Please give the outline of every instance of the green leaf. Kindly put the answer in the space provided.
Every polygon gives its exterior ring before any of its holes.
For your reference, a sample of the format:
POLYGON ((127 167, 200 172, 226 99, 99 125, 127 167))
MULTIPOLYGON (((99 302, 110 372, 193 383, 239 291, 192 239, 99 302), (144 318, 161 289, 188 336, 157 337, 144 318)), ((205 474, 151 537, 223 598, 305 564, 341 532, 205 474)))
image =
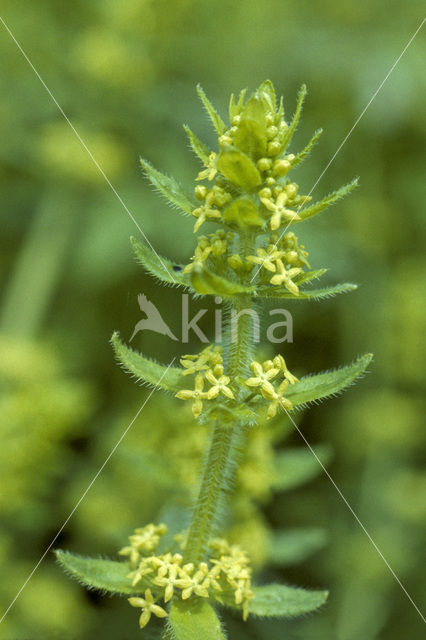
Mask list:
POLYGON ((324 529, 318 528, 296 528, 294 529, 274 532, 269 541, 267 548, 267 556, 269 564, 277 566, 291 566, 299 564, 324 547, 328 540, 327 533, 324 529))
POLYGON ((311 402, 338 394, 349 386, 359 377, 363 374, 371 361, 373 356, 372 354, 365 354, 350 365, 334 370, 304 377, 295 384, 290 385, 286 393, 286 397, 296 406, 305 405, 311 402))
POLYGON ((201 141, 198 138, 187 125, 184 125, 184 129, 189 139, 190 145, 194 152, 201 160, 203 164, 207 166, 209 159, 210 151, 208 147, 201 141))
POLYGON ((314 611, 323 605, 326 601, 328 597, 328 591, 309 591, 301 588, 297 588, 276 584, 272 585, 253 587, 254 598, 249 602, 249 613, 260 616, 269 617, 283 617, 287 618, 294 617, 314 611))
POLYGON ((276 95, 275 90, 273 84, 270 80, 266 80, 258 87, 257 92, 261 98, 266 99, 267 104, 270 111, 275 115, 276 107, 276 95))
POLYGON ((69 575, 85 586, 116 594, 130 594, 143 593, 147 586, 143 581, 139 582, 137 586, 132 587, 131 580, 125 577, 131 572, 127 563, 95 558, 85 557, 60 550, 55 550, 56 559, 69 575))
POLYGON ((196 292, 201 295, 216 295, 224 297, 231 297, 237 294, 245 294, 254 292, 254 288, 249 286, 244 286, 236 282, 233 282, 225 278, 215 274, 196 264, 190 273, 191 285, 196 292))
POLYGON ((187 275, 183 273, 185 265, 177 264, 162 256, 158 256, 150 247, 137 241, 134 237, 130 237, 132 247, 138 261, 149 273, 163 282, 189 287, 189 279, 187 275))
POLYGON ((257 289, 257 295, 261 297, 268 298, 290 299, 297 300, 315 299, 317 300, 332 297, 341 293, 345 293, 357 289, 357 284, 343 283, 338 285, 317 289, 300 289, 297 296, 288 291, 285 287, 264 286, 257 289))
POLYGON ((216 131, 219 136, 223 134, 226 130, 226 126, 222 119, 209 100, 206 95, 201 86, 198 83, 197 88, 197 92, 214 126, 216 131))
POLYGON ((315 279, 319 278, 327 272, 329 270, 326 268, 321 268, 323 269, 314 270, 305 272, 299 275, 294 278, 294 281, 299 285, 303 283, 309 282, 315 279))
POLYGON ((116 357, 122 365, 125 370, 137 377, 140 381, 167 391, 177 392, 185 387, 184 380, 181 374, 181 368, 171 366, 167 367, 159 364, 152 360, 146 358, 126 345, 120 340, 119 333, 115 332, 112 337, 111 341, 116 357))
POLYGON ((212 606, 205 599, 199 598, 197 599, 184 601, 178 600, 174 600, 171 607, 169 615, 169 622, 177 640, 225 640, 225 636, 222 631, 220 622, 212 606))
POLYGON ((267 140, 266 133, 266 121, 265 104, 258 96, 253 95, 246 104, 241 114, 241 119, 233 139, 235 146, 256 161, 266 153, 266 144, 267 140))
POLYGON ((147 177, 151 183, 168 201, 172 205, 191 215, 196 205, 185 195, 177 181, 172 178, 167 176, 156 169, 147 161, 141 158, 140 161, 147 177))
POLYGON ((306 220, 323 211, 351 192, 358 184, 358 179, 354 179, 352 182, 327 195, 324 199, 306 208, 302 208, 298 210, 298 214, 301 220, 295 220, 292 222, 297 223, 306 220))
POLYGON ((297 100, 295 112, 289 127, 285 133, 282 142, 282 148, 281 152, 283 152, 289 145, 296 130, 300 117, 304 100, 306 96, 307 92, 306 85, 302 85, 301 89, 299 90, 297 100))
POLYGON ((254 162, 243 152, 236 148, 229 147, 219 154, 217 165, 218 169, 229 181, 245 190, 249 191, 261 184, 262 180, 261 176, 254 162))
MULTIPOLYGON (((318 461, 309 449, 305 447, 293 447, 277 453, 274 464, 272 486, 276 490, 283 491, 293 489, 311 480, 321 473, 322 469, 318 461)), ((325 467, 331 457, 331 448, 326 445, 320 445, 315 447, 315 452, 325 467)))
POLYGON ((308 157, 312 149, 315 145, 324 131, 322 129, 318 129, 314 134, 311 139, 302 151, 295 155, 295 158, 291 162, 291 166, 294 167, 301 163, 305 159, 308 157))
POLYGON ((229 106, 229 119, 232 125, 233 119, 235 116, 240 114, 244 103, 244 100, 247 89, 243 89, 240 93, 237 103, 235 101, 235 97, 233 93, 231 96, 229 106))
POLYGON ((247 225, 252 226, 263 226, 265 220, 260 216, 258 207, 250 197, 245 196, 232 200, 230 205, 223 210, 222 215, 224 222, 230 225, 236 225, 242 228, 246 228, 247 225))

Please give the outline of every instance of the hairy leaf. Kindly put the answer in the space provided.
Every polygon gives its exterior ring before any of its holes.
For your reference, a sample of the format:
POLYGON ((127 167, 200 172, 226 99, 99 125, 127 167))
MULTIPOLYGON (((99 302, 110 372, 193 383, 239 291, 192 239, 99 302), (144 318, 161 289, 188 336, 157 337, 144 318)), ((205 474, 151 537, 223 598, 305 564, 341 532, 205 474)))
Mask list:
POLYGON ((206 600, 199 598, 199 599, 183 601, 179 600, 173 601, 169 615, 169 622, 177 640, 224 640, 225 636, 222 631, 220 622, 213 608, 206 600))
POLYGON ((261 184, 262 180, 261 176, 254 162, 244 153, 238 149, 230 147, 220 153, 217 164, 218 169, 229 181, 245 190, 250 190, 261 184))
POLYGON ((201 141, 198 138, 187 125, 184 125, 184 129, 189 139, 190 145, 194 152, 202 161, 206 165, 208 164, 210 152, 209 148, 201 141))
POLYGON ((240 94, 236 103, 234 94, 231 95, 229 106, 229 119, 232 125, 233 118, 240 113, 243 106, 245 96, 247 89, 240 90, 240 94))
POLYGON ((159 364, 154 361, 144 357, 144 356, 126 345, 120 340, 119 333, 115 332, 111 338, 111 342, 116 356, 126 371, 136 376, 140 381, 165 390, 175 392, 185 387, 183 376, 181 374, 181 369, 177 367, 167 367, 159 364))
POLYGON ((252 293, 254 292, 254 288, 249 286, 244 286, 238 283, 230 281, 207 270, 197 265, 192 270, 190 273, 191 285, 196 292, 202 295, 216 295, 224 297, 230 297, 237 294, 252 293))
POLYGON ((308 157, 312 149, 318 141, 323 132, 323 129, 318 129, 314 134, 311 139, 302 151, 295 155, 295 158, 291 162, 291 166, 294 167, 301 163, 301 162, 308 157))
POLYGON ((147 177, 153 186, 167 199, 170 204, 177 207, 188 214, 192 214, 192 212, 196 206, 184 193, 177 181, 172 178, 167 176, 156 169, 147 161, 141 158, 140 161, 147 177))
POLYGON ((223 134, 226 130, 226 126, 222 119, 209 100, 206 95, 201 86, 202 85, 197 85, 197 92, 214 126, 216 131, 219 136, 223 134))
POLYGON ((317 551, 324 547, 327 542, 327 534, 325 530, 320 528, 297 528, 293 529, 274 532, 271 537, 267 547, 267 555, 269 563, 278 566, 291 566, 299 564, 308 558, 317 551))
POLYGON ((289 145, 296 130, 300 117, 303 105, 303 103, 307 93, 306 85, 302 85, 298 93, 296 108, 291 122, 287 130, 284 135, 282 142, 282 148, 281 152, 283 152, 289 145))
POLYGON ((322 299, 332 297, 341 293, 345 293, 357 289, 357 284, 343 283, 338 285, 317 289, 300 289, 298 295, 295 295, 290 292, 284 287, 279 287, 267 286, 258 288, 257 293, 260 297, 301 300, 322 299))
POLYGON ((294 220, 293 223, 298 223, 310 218, 326 209, 351 192, 358 184, 358 179, 354 179, 351 183, 345 185, 328 195, 320 201, 308 207, 298 210, 298 214, 301 220, 294 220))
MULTIPOLYGON (((274 464, 272 485, 275 490, 289 490, 304 484, 321 473, 321 467, 318 461, 309 449, 305 447, 293 447, 277 453, 274 464)), ((315 446, 315 452, 323 464, 326 465, 331 457, 331 449, 326 445, 315 446)))
POLYGON ((326 602, 328 595, 328 591, 310 591, 300 588, 296 588, 278 584, 272 584, 272 585, 253 587, 254 598, 249 602, 249 613, 260 616, 269 617, 284 617, 288 618, 297 616, 314 611, 326 602))
POLYGON ((126 563, 109 560, 79 556, 71 553, 56 549, 55 553, 57 560, 67 573, 79 582, 87 587, 118 594, 130 594, 143 593, 147 586, 143 580, 139 582, 137 586, 132 587, 131 580, 126 577, 130 571, 129 567, 126 563))
POLYGON ((294 406, 304 405, 314 401, 332 396, 342 391, 352 384, 358 377, 362 375, 371 361, 373 356, 372 354, 365 354, 350 365, 334 370, 308 376, 303 378, 293 385, 290 385, 286 393, 286 397, 291 400, 294 406))
POLYGON ((189 280, 187 275, 183 273, 185 265, 177 264, 168 259, 158 255, 148 246, 141 243, 133 237, 130 238, 132 247, 138 261, 149 273, 163 282, 178 285, 189 286, 189 280))
POLYGON ((321 269, 309 271, 302 273, 294 278, 294 280, 299 286, 303 283, 309 282, 315 279, 319 278, 327 272, 328 270, 327 268, 323 268, 321 269))

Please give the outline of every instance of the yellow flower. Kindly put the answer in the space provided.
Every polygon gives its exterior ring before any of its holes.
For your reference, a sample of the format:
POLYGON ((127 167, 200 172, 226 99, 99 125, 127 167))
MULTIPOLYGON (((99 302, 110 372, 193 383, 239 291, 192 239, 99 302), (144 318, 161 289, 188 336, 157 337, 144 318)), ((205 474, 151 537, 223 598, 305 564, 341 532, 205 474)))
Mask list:
POLYGON ((188 599, 193 593, 200 597, 209 597, 208 586, 209 588, 208 568, 206 563, 201 563, 196 573, 192 576, 187 575, 175 583, 183 590, 181 596, 183 600, 188 599))
POLYGON ((220 211, 209 206, 209 205, 205 204, 200 207, 193 210, 191 214, 198 218, 194 226, 194 232, 196 232, 203 223, 208 219, 212 218, 216 219, 221 217, 220 211))
POLYGON ((285 398, 284 399, 284 394, 288 387, 289 382, 286 378, 278 387, 276 391, 274 388, 268 390, 262 389, 262 394, 265 399, 271 400, 271 401, 268 407, 267 414, 268 419, 275 417, 279 405, 285 409, 289 410, 293 408, 291 401, 285 398))
POLYGON ((185 267, 183 273, 189 273, 193 269, 194 265, 202 265, 206 261, 210 254, 212 250, 209 240, 206 236, 200 236, 198 239, 198 244, 196 248, 192 257, 192 262, 185 267))
POLYGON ((145 598, 138 597, 134 597, 128 598, 130 605, 134 607, 142 607, 142 613, 139 620, 140 628, 144 628, 148 623, 150 619, 152 614, 160 618, 167 617, 167 612, 163 608, 156 604, 150 589, 146 589, 145 594, 145 598))
POLYGON ((185 390, 179 391, 176 395, 177 398, 186 400, 187 399, 193 399, 192 410, 194 417, 198 418, 202 411, 203 406, 202 399, 208 399, 208 394, 203 391, 204 387, 204 379, 201 373, 197 374, 195 379, 194 390, 185 390))
POLYGON ((207 178, 210 182, 214 178, 217 173, 216 160, 216 153, 213 152, 209 155, 207 167, 199 173, 196 179, 198 181, 206 179, 207 178))
POLYGON ((258 256, 248 256, 247 259, 250 262, 255 263, 266 269, 271 272, 276 272, 276 260, 283 256, 283 252, 278 250, 274 245, 269 245, 267 249, 258 248, 256 252, 258 256))
POLYGON ((285 379, 287 379, 291 385, 298 381, 298 378, 292 374, 290 372, 287 367, 286 363, 282 355, 279 354, 274 358, 273 363, 275 366, 283 372, 285 379))
POLYGON ((160 574, 161 568, 157 576, 152 582, 157 585, 165 588, 164 597, 164 601, 167 602, 173 597, 174 593, 174 588, 178 580, 177 576, 179 568, 178 564, 170 564, 167 568, 163 576, 160 574))
MULTIPOLYGON (((227 386, 230 381, 230 377, 223 375, 221 375, 217 378, 211 369, 210 369, 205 372, 206 379, 213 385, 208 391, 207 394, 208 399, 214 399, 221 393, 230 399, 234 399, 234 395, 231 389, 227 386)), ((216 367, 223 371, 223 368, 220 364, 216 367)))
POLYGON ((192 354, 184 355, 180 361, 181 365, 187 370, 182 371, 182 375, 194 374, 194 373, 208 369, 209 365, 214 366, 222 364, 222 348, 218 346, 214 346, 210 344, 198 354, 192 354))
POLYGON ((257 361, 253 361, 250 365, 250 368, 255 375, 255 376, 250 378, 245 381, 247 386, 255 387, 259 386, 263 390, 270 391, 274 390, 273 386, 270 381, 276 377, 279 372, 279 368, 273 367, 265 371, 263 366, 257 361))
POLYGON ((271 230, 275 230, 280 227, 282 218, 289 221, 296 221, 301 220, 300 216, 295 211, 285 208, 285 205, 288 199, 288 194, 283 190, 277 197, 275 202, 269 198, 261 198, 261 201, 268 210, 272 212, 272 214, 270 221, 271 230))
POLYGON ((273 276, 270 280, 271 284, 280 286, 284 284, 285 288, 291 293, 295 295, 299 295, 299 291, 298 286, 291 279, 303 272, 301 268, 294 268, 286 269, 281 259, 277 259, 277 265, 279 273, 273 276))

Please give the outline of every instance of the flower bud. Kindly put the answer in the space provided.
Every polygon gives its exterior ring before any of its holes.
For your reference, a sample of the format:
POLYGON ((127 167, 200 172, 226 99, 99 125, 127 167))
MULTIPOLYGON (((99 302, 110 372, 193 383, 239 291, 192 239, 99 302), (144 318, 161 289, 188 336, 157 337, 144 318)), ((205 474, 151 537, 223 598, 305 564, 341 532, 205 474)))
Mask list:
POLYGON ((268 143, 267 151, 269 156, 275 156, 279 154, 281 150, 281 146, 279 142, 274 140, 268 143))
POLYGON ((257 165, 260 171, 265 172, 263 171, 268 171, 272 166, 272 160, 269 158, 260 158, 257 163, 257 165))
POLYGON ((208 190, 206 186, 202 185, 197 185, 194 190, 196 198, 201 201, 202 200, 204 200, 207 194, 208 190))
POLYGON ((289 160, 285 159, 280 159, 275 162, 273 166, 273 173, 281 177, 285 176, 291 167, 291 164, 289 160))
POLYGON ((271 198, 272 194, 272 190, 267 187, 265 187, 258 192, 258 196, 261 198, 271 198))

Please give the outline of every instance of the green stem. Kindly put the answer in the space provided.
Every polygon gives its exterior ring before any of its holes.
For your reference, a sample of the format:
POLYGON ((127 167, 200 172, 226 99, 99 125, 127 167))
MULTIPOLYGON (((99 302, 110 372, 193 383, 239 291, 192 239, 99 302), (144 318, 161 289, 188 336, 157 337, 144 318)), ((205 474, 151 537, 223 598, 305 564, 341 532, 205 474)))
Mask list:
MULTIPOLYGON (((239 454, 239 443, 245 430, 245 425, 239 422, 233 426, 223 426, 217 423, 214 428, 208 453, 204 465, 200 489, 187 539, 185 558, 186 562, 199 563, 204 559, 209 541, 214 535, 219 513, 223 506, 225 493, 229 492, 238 462, 239 454)), ((237 296, 232 300, 231 309, 231 321, 228 327, 228 334, 227 338, 228 348, 226 374, 233 380, 238 376, 246 375, 253 345, 252 316, 248 313, 240 312, 252 310, 252 301, 250 296, 237 296), (239 314, 236 336, 232 336, 232 314, 239 314)), ((254 239, 251 235, 241 238, 240 246, 245 255, 249 255, 253 252, 254 239)))
POLYGON ((217 424, 214 429, 208 455, 205 463, 203 476, 198 498, 195 508, 186 546, 186 561, 197 563, 201 562, 204 558, 208 542, 212 534, 227 483, 228 467, 232 443, 233 429, 224 427, 217 424))

